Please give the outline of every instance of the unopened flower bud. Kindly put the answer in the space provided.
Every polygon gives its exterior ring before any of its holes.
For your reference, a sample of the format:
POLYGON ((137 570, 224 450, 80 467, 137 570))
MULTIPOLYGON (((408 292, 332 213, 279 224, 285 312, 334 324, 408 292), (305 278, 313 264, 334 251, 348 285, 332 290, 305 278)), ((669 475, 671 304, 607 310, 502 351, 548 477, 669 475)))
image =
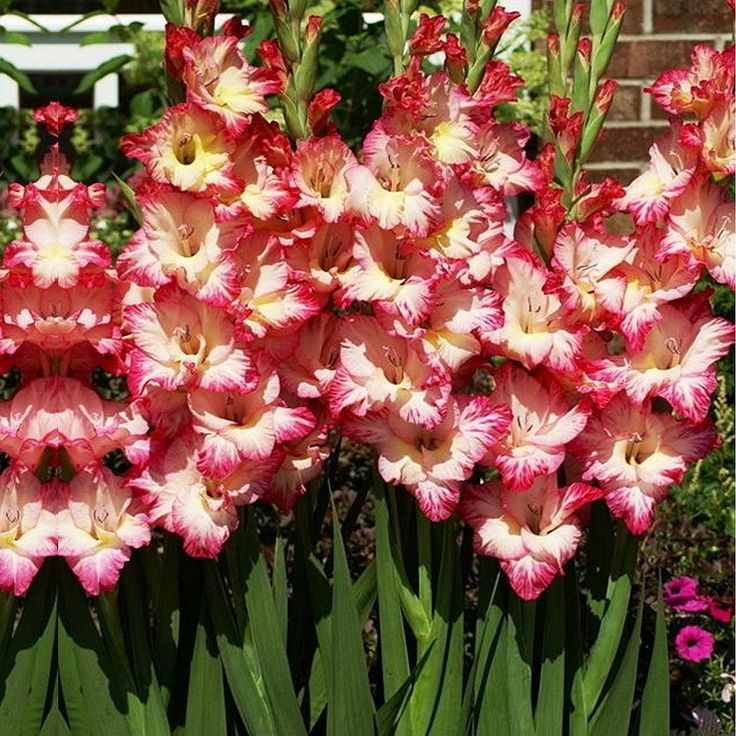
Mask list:
POLYGON ((454 83, 458 84, 464 81, 467 70, 467 56, 465 50, 460 44, 457 35, 448 32, 444 46, 445 58, 445 69, 447 74, 454 83))
POLYGON ((185 21, 185 25, 198 33, 202 35, 212 35, 214 30, 214 21, 219 9, 219 0, 185 0, 185 8, 184 13, 185 21))
POLYGON ((602 114, 606 114, 608 111, 612 102, 614 93, 618 86, 618 83, 614 80, 605 80, 598 89, 594 101, 594 105, 597 111, 602 114))
POLYGON ((440 51, 443 47, 442 34, 446 24, 446 19, 441 15, 431 17, 424 13, 422 13, 416 30, 410 44, 410 54, 420 56, 426 56, 440 51))
POLYGON ((554 33, 550 33, 547 37, 547 42, 548 54, 554 57, 560 57, 560 40, 558 35, 554 33))
POLYGON ((313 43, 319 36, 321 30, 322 18, 319 16, 313 15, 309 17, 305 30, 305 39, 308 44, 313 43))
POLYGON ((590 64, 592 45, 591 38, 585 37, 580 39, 577 45, 577 50, 580 63, 585 67, 589 68, 590 64))
POLYGON ((512 22, 521 15, 517 11, 510 12, 506 11, 502 6, 497 6, 489 16, 482 22, 482 39, 485 44, 490 47, 495 47, 501 36, 512 22))

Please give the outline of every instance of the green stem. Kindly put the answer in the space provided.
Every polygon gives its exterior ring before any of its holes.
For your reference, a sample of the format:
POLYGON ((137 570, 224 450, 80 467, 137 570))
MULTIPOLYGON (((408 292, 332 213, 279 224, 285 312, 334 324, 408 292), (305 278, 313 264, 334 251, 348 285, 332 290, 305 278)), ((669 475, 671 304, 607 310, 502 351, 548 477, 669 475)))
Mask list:
POLYGON ((433 607, 432 596, 432 561, 431 538, 431 528, 428 520, 421 511, 417 508, 417 534, 418 556, 418 576, 419 598, 427 617, 431 620, 433 607))

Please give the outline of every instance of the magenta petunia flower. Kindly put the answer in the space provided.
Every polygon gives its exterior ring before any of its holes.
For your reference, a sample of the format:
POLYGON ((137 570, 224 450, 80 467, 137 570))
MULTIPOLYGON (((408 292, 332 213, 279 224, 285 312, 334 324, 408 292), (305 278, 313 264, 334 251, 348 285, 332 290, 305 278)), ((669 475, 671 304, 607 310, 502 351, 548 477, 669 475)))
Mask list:
POLYGON ((681 611, 683 606, 698 598, 698 582, 694 578, 687 576, 679 576, 668 581, 663 587, 663 598, 665 603, 669 606, 681 611))
POLYGON ((673 578, 664 584, 663 597, 666 604, 677 611, 683 611, 687 613, 698 613, 701 611, 707 611, 710 599, 705 596, 698 595, 698 581, 686 575, 679 575, 681 577, 673 578))
POLYGON ((677 635, 675 642, 678 654, 683 659, 696 662, 706 660, 712 655, 714 647, 714 638, 712 634, 697 626, 686 626, 681 629, 677 635))

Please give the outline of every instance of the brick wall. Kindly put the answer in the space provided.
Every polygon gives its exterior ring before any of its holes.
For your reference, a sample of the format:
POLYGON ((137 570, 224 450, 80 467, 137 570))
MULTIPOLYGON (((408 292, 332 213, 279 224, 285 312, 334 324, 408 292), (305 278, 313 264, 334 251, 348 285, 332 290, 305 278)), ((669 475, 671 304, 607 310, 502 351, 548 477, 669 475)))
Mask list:
MULTIPOLYGON (((733 14, 724 0, 628 0, 626 16, 607 76, 618 80, 619 86, 602 135, 593 153, 588 167, 595 178, 612 175, 626 183, 638 174, 646 158, 650 142, 667 126, 666 115, 644 90, 660 73, 670 68, 688 66, 690 51, 696 43, 704 42, 721 49, 731 41, 734 24, 733 14)), ((535 0, 534 7, 549 4, 549 0, 535 0)))

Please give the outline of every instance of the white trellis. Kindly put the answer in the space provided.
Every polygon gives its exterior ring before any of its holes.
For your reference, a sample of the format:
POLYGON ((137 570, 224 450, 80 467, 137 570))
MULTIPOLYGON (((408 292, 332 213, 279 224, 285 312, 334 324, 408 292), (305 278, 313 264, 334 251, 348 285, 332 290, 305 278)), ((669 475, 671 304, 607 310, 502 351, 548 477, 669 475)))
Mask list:
MULTIPOLYGON (((108 30, 111 25, 141 22, 144 30, 163 31, 165 22, 161 14, 122 14, 114 16, 99 15, 79 22, 82 16, 69 14, 35 15, 36 20, 46 28, 47 32, 42 31, 24 18, 12 15, 0 16, 0 25, 8 31, 16 31, 25 34, 31 42, 31 46, 0 43, 0 57, 10 62, 20 70, 27 73, 47 73, 51 74, 86 73, 98 67, 102 63, 119 55, 135 53, 131 43, 104 43, 85 46, 79 45, 85 34, 108 30), (67 31, 63 30, 78 22, 75 26, 67 31)), ((110 73, 93 86, 93 107, 117 107, 119 100, 119 86, 117 73, 110 73)), ((0 106, 19 107, 20 91, 17 82, 0 73, 0 106)), ((232 16, 224 15, 219 17, 220 23, 232 16)))
MULTIPOLYGON (((88 33, 104 31, 114 24, 142 23, 144 30, 163 31, 165 22, 161 14, 123 14, 114 16, 98 15, 79 22, 83 16, 67 14, 37 15, 36 20, 46 28, 48 32, 43 32, 26 19, 12 15, 0 16, 0 25, 8 31, 16 31, 25 34, 31 42, 31 46, 0 43, 0 58, 7 60, 20 70, 27 73, 46 73, 51 74, 86 73, 98 67, 102 63, 119 55, 135 53, 131 43, 104 43, 85 46, 80 45, 82 38, 88 33), (67 31, 63 30, 75 23, 79 23, 67 31)), ((93 86, 93 107, 117 107, 119 102, 119 82, 117 73, 110 73, 93 86)), ((17 82, 0 73, 0 107, 19 107, 20 91, 17 82)), ((517 11, 527 18, 531 11, 531 0, 506 0, 502 4, 510 11, 517 11)), ((365 13, 364 18, 367 23, 377 22, 383 19, 380 13, 365 13)), ((223 23, 231 15, 219 15, 218 24, 223 23)))

